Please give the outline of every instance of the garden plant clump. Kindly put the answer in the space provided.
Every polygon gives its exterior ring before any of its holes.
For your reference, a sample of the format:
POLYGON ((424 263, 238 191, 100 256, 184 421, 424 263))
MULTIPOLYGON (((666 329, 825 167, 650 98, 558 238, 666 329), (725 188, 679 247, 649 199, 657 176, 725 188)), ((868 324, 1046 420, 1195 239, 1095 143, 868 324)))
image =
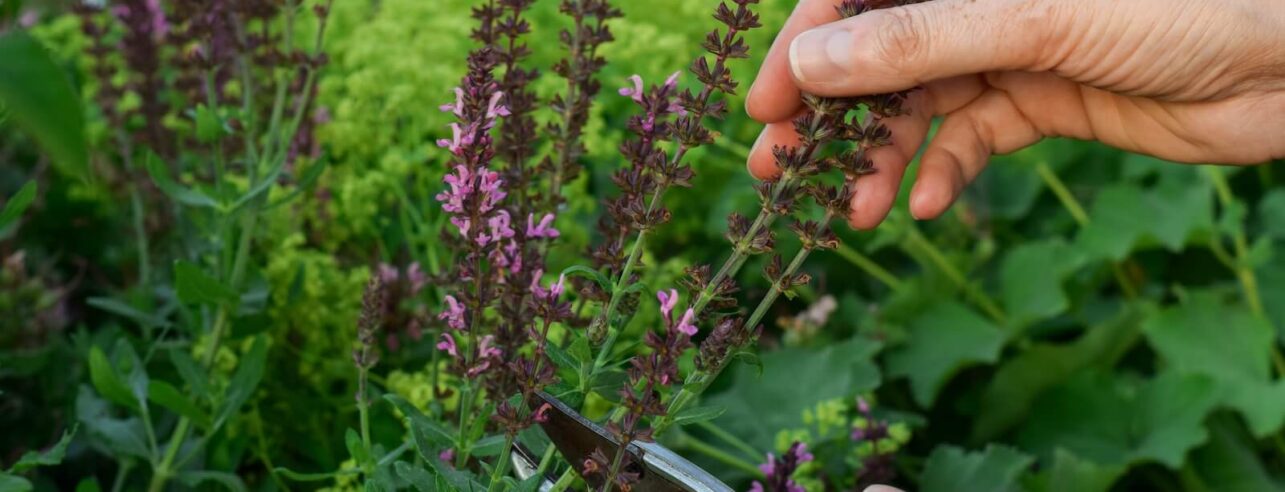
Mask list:
MULTIPOLYGON (((1054 139, 997 161, 944 219, 917 223, 899 206, 878 230, 859 232, 842 225, 875 167, 870 153, 895 143, 894 122, 909 115, 921 90, 845 99, 800 94, 803 108, 792 121, 797 143, 771 149, 779 174, 756 183, 742 169, 758 127, 743 114, 745 91, 792 5, 754 0, 211 0, 116 0, 58 5, 19 1, 0 4, 0 469, 0 490, 633 490, 646 470, 628 445, 655 442, 684 456, 737 490, 772 492, 856 490, 884 483, 912 490, 1276 490, 1285 486, 1285 361, 1279 349, 1285 313, 1285 261, 1275 253, 1285 230, 1270 220, 1285 208, 1275 164, 1248 171, 1175 166, 1086 143, 1054 139), (550 420, 549 396, 599 423, 620 446, 569 459, 560 454, 539 425, 550 420), (531 474, 513 465, 515 454, 538 464, 531 474)), ((915 1, 834 0, 834 20, 915 1)))

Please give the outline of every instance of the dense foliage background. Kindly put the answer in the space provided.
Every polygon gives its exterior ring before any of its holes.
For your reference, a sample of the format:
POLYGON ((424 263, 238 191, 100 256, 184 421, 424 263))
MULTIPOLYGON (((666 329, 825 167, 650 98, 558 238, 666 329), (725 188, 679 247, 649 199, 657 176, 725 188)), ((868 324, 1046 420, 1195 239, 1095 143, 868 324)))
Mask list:
MULTIPOLYGON (((716 383, 704 403, 727 408, 719 417, 665 443, 743 489, 766 452, 782 453, 794 439, 809 442, 819 460, 798 477, 853 473, 870 450, 849 443, 858 394, 874 404, 874 415, 895 425, 897 485, 917 490, 1176 490, 1265 491, 1285 487, 1285 387, 1280 342, 1285 323, 1285 235, 1285 177, 1279 164, 1247 168, 1179 166, 1082 142, 1050 141, 998 158, 944 219, 916 223, 901 204, 877 231, 844 231, 839 252, 814 255, 805 269, 818 279, 796 297, 775 306, 756 361, 740 364, 716 383)), ((273 468, 329 472, 349 466, 344 432, 357 418, 352 351, 363 286, 379 263, 405 268, 411 258, 425 258, 429 273, 444 268, 436 237, 443 220, 432 197, 441 190, 446 153, 435 147, 451 116, 437 111, 461 76, 470 42, 467 0, 342 0, 334 4, 325 45, 330 61, 318 82, 317 111, 327 115, 317 127, 319 177, 290 205, 266 210, 244 297, 260 307, 237 320, 216 361, 226 385, 239 361, 268 341, 261 382, 205 457, 207 468, 235 473, 255 490, 286 487, 273 468)), ((95 86, 77 17, 56 4, 0 3, 0 24, 37 38, 83 96, 90 156, 86 168, 69 166, 37 145, 39 133, 0 112, 0 203, 14 204, 26 182, 37 183, 33 202, 22 216, 0 228, 0 470, 77 428, 60 463, 36 470, 14 467, 41 490, 62 490, 123 480, 125 490, 141 487, 146 477, 127 473, 136 462, 113 447, 108 410, 89 408, 91 353, 139 352, 152 374, 175 371, 161 352, 200 349, 199 333, 183 340, 156 335, 193 316, 176 298, 170 265, 201 232, 157 223, 151 284, 140 286, 130 203, 113 170, 111 128, 92 102, 95 86)), ((587 172, 573 185, 557 225, 563 234, 551 266, 568 267, 589 242, 632 103, 613 94, 633 73, 655 81, 687 66, 711 26, 709 1, 618 2, 626 15, 611 25, 617 39, 604 47, 603 86, 587 129, 587 172)), ((738 97, 716 143, 693 154, 695 185, 670 195, 674 219, 646 250, 646 261, 659 266, 649 285, 671 285, 685 266, 721 260, 726 214, 758 206, 743 160, 760 127, 742 114, 738 97)), ((421 407, 434 398, 426 373, 433 340, 388 332, 374 384, 421 407)), ((547 67, 564 55, 551 34, 567 24, 553 1, 540 1, 532 13, 534 66, 547 67)), ((792 2, 768 1, 758 7, 766 27, 749 33, 753 60, 733 66, 739 79, 749 82, 792 2)), ((386 406, 376 411, 373 430, 383 436, 401 436, 400 419, 386 406)), ((755 298, 765 287, 753 265, 742 276, 745 298, 755 298)), ((439 292, 407 300, 407 310, 438 312, 439 292)), ((548 72, 534 87, 546 98, 560 87, 561 80, 548 72)), ((337 489, 347 486, 342 479, 318 482, 337 489)))

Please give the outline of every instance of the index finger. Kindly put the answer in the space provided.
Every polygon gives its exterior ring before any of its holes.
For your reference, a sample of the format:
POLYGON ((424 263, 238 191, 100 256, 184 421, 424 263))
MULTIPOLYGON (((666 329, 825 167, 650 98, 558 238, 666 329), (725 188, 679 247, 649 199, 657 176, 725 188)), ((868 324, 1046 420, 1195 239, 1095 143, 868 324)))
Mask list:
POLYGON ((774 123, 788 120, 803 108, 800 93, 791 74, 788 57, 790 45, 796 36, 815 27, 837 21, 840 17, 835 7, 843 0, 801 0, 775 39, 747 96, 746 110, 752 118, 764 123, 774 123))

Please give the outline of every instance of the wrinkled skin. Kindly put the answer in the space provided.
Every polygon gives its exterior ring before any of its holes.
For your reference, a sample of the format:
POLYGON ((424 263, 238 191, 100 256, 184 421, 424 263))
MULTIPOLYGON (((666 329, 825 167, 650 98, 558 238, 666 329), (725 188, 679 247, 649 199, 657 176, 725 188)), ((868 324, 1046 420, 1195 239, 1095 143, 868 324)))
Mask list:
POLYGON ((873 228, 889 213, 908 162, 924 143, 933 116, 944 116, 938 132, 925 148, 909 204, 912 216, 927 220, 941 215, 985 166, 990 155, 1013 152, 1050 136, 1095 140, 1123 149, 1187 163, 1254 164, 1285 156, 1285 0, 941 0, 876 11, 840 21, 834 7, 840 0, 802 0, 774 43, 748 96, 748 114, 767 125, 749 157, 749 172, 763 180, 776 173, 771 147, 795 142, 789 119, 801 111, 800 90, 827 96, 852 96, 923 87, 911 96, 912 115, 887 120, 896 144, 871 152, 877 173, 861 179, 848 221, 856 228, 873 228))

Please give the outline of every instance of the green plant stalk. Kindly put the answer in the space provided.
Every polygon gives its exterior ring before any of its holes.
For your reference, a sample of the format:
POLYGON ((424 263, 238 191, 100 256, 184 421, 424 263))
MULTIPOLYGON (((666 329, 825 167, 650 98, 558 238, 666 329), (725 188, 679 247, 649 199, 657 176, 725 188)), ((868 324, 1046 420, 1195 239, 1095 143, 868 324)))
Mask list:
MULTIPOLYGON (((1087 227, 1091 221, 1087 212, 1056 173, 1051 168, 1046 162, 1039 162, 1036 168, 1044 182, 1054 194, 1067 212, 1072 216, 1080 228, 1087 227)), ((1112 262, 1113 274, 1125 297, 1132 299, 1138 297, 1137 289, 1129 280, 1123 265, 1128 261, 1126 258, 1125 262, 1112 262)))
POLYGON ((505 443, 497 460, 498 462, 492 472, 488 488, 488 492, 498 492, 502 487, 503 481, 500 479, 506 474, 510 460, 508 456, 511 450, 515 439, 513 434, 506 433, 505 443))
MULTIPOLYGON (((359 388, 361 393, 357 399, 357 404, 359 413, 360 429, 363 446, 368 457, 372 455, 372 445, 370 436, 369 413, 369 403, 366 397, 366 382, 368 370, 364 367, 359 367, 359 388)), ((364 463, 363 466, 369 465, 364 463)), ((368 472, 373 470, 367 470, 368 472)))
POLYGON ((1006 322, 1006 316, 998 304, 979 288, 970 282, 966 278, 945 256, 939 249, 924 237, 917 227, 910 225, 907 236, 908 244, 903 247, 912 247, 921 251, 931 264, 962 290, 969 299, 995 321, 1003 326, 1006 322))
POLYGON ((869 275, 875 278, 894 291, 899 291, 904 289, 904 282, 875 262, 848 245, 841 243, 835 252, 849 262, 861 269, 869 275))
POLYGON ((717 447, 690 436, 686 436, 681 442, 683 446, 715 460, 719 462, 750 474, 753 478, 760 479, 764 479, 765 477, 762 471, 758 469, 756 465, 732 455, 722 450, 717 447))
POLYGON ((564 491, 574 482, 577 477, 574 464, 569 469, 565 471, 553 485, 550 489, 550 492, 560 492, 564 491))
POLYGON ((748 457, 758 458, 760 455, 760 451, 754 448, 746 442, 727 431, 708 421, 704 421, 696 424, 696 426, 708 432, 715 437, 736 448, 748 457))
POLYGON ((118 470, 112 484, 111 492, 120 492, 123 488, 125 482, 134 465, 132 460, 120 460, 118 463, 118 470))
MULTIPOLYGON (((660 435, 673 424, 673 416, 679 413, 708 387, 726 367, 733 358, 728 355, 715 367, 693 371, 677 394, 672 398, 664 416, 659 417, 653 424, 654 435, 660 435)), ((781 278, 775 279, 771 288, 761 300, 742 329, 751 330, 756 327, 783 291, 781 287, 781 279, 788 278, 796 273, 811 252, 811 248, 801 248, 782 273, 781 278)), ((828 211, 822 224, 828 224, 832 217, 828 211)))

